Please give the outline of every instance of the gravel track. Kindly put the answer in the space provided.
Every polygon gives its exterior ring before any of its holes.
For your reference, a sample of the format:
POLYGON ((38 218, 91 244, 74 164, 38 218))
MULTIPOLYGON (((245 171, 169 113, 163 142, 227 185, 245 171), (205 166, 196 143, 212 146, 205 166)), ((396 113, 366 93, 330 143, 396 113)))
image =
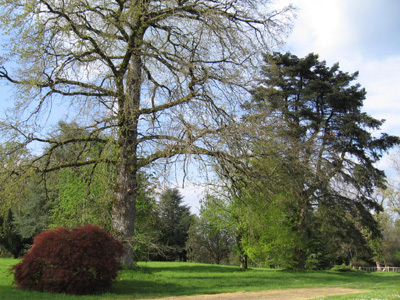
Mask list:
POLYGON ((365 290, 342 288, 303 288, 301 289, 293 289, 273 290, 257 292, 246 292, 230 293, 207 295, 186 296, 176 297, 171 297, 157 298, 157 300, 215 300, 219 299, 224 300, 254 300, 258 299, 267 300, 291 300, 312 299, 335 295, 369 292, 365 290))

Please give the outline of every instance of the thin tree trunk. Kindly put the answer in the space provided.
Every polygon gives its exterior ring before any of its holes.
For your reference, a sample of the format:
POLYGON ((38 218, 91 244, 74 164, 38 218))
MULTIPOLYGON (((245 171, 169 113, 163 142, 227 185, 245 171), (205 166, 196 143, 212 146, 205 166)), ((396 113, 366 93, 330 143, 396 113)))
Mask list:
POLYGON ((299 247, 296 249, 297 263, 297 269, 300 270, 305 270, 306 264, 307 255, 301 247, 299 247))
POLYGON ((295 229, 297 231, 297 235, 300 236, 300 240, 298 245, 296 249, 295 250, 295 259, 297 262, 297 269, 300 270, 305 270, 306 266, 307 255, 304 249, 304 241, 306 241, 308 237, 307 238, 306 232, 307 228, 306 227, 306 222, 307 214, 306 203, 307 202, 303 201, 299 210, 299 217, 295 229))
POLYGON ((376 260, 377 272, 378 270, 378 272, 382 270, 381 262, 378 260, 376 260))
POLYGON ((244 234, 246 234, 245 231, 245 229, 240 226, 239 227, 236 232, 236 241, 239 253, 240 266, 240 270, 245 271, 243 270, 247 270, 248 266, 248 256, 246 255, 242 245, 242 239, 244 234))
POLYGON ((241 255, 240 258, 240 270, 247 270, 248 268, 248 256, 246 255, 241 255))

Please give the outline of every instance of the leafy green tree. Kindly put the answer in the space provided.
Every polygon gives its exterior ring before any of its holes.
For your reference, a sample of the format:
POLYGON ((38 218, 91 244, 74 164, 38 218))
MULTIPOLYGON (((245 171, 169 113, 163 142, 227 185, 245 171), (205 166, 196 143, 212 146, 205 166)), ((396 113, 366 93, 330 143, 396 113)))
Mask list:
MULTIPOLYGON (((309 241, 302 240, 291 227, 291 223, 293 212, 288 209, 286 199, 281 199, 278 195, 275 199, 264 202, 264 205, 258 205, 252 204, 246 208, 245 214, 240 217, 243 223, 246 221, 246 234, 242 234, 239 241, 245 253, 253 263, 264 266, 269 266, 273 267, 278 266, 284 268, 295 268, 294 254, 297 244, 302 244, 309 241), (247 219, 242 219, 244 215, 247 219), (261 207, 264 210, 260 211, 261 207)), ((252 199, 242 198, 245 202, 260 201, 266 200, 253 198, 252 199)), ((241 211, 244 211, 243 206, 241 211)))
POLYGON ((220 264, 229 261, 229 256, 232 251, 235 244, 234 234, 228 223, 223 221, 224 218, 223 215, 219 215, 219 220, 215 219, 216 208, 216 204, 213 198, 207 197, 206 198, 201 205, 199 217, 196 217, 188 232, 189 236, 186 245, 189 260, 206 263, 220 264))
POLYGON ((92 160, 99 156, 101 152, 106 152, 110 157, 115 156, 115 148, 111 145, 105 145, 103 142, 109 138, 98 135, 95 139, 92 133, 74 122, 70 123, 63 122, 59 122, 57 128, 52 132, 51 136, 54 141, 60 141, 74 139, 73 143, 67 143, 57 146, 51 145, 44 149, 43 155, 39 159, 38 164, 45 165, 47 169, 54 169, 50 172, 45 172, 43 176, 46 183, 46 192, 48 199, 51 192, 51 203, 49 223, 49 227, 65 226, 71 228, 82 225, 89 224, 94 224, 110 231, 111 229, 111 203, 113 196, 113 190, 116 178, 116 170, 114 166, 106 162, 100 162, 89 165, 85 165, 78 167, 74 166, 74 161, 78 159, 88 161, 92 160), (57 166, 65 164, 72 167, 58 169, 57 166))
MULTIPOLYGON (((386 189, 381 189, 376 192, 375 196, 384 208, 384 212, 376 212, 375 217, 383 235, 376 237, 370 237, 369 240, 373 252, 376 265, 378 269, 392 265, 398 265, 400 257, 399 249, 400 245, 399 234, 399 211, 400 213, 399 204, 399 190, 397 186, 397 183, 391 182, 386 189)), ((390 156, 397 172, 399 172, 398 154, 390 156)))
MULTIPOLYGON (((282 180, 272 180, 273 185, 278 183, 285 190, 289 200, 288 204, 292 213, 288 215, 292 229, 298 237, 293 258, 297 268, 304 269, 312 246, 311 234, 314 227, 315 214, 323 204, 328 216, 340 206, 344 214, 349 216, 363 228, 367 228, 375 234, 379 234, 378 226, 370 211, 382 209, 374 199, 373 193, 376 188, 383 187, 385 182, 385 174, 374 165, 382 157, 383 153, 400 142, 398 138, 384 134, 377 138, 372 135, 372 131, 378 131, 384 122, 371 117, 362 110, 366 92, 358 84, 354 84, 358 73, 350 74, 340 71, 338 63, 329 68, 313 53, 301 59, 291 53, 264 54, 265 64, 262 68, 260 83, 254 90, 252 100, 245 105, 248 115, 247 121, 250 127, 258 126, 258 136, 252 139, 256 146, 252 149, 262 157, 275 156, 282 180), (274 142, 279 147, 271 152, 271 146, 274 142)), ((273 187, 264 180, 261 184, 269 191, 264 203, 268 203, 277 197, 273 187)), ((264 172, 258 167, 263 178, 273 177, 277 173, 264 172)), ((265 169, 271 171, 275 163, 268 160, 265 169)), ((345 219, 338 219, 343 230, 347 230, 345 219)), ((357 230, 361 240, 362 231, 357 230)))
POLYGON ((0 147, 0 158, 2 163, 2 167, 0 170, 0 215, 4 217, 8 215, 10 209, 17 210, 26 197, 26 191, 25 187, 28 179, 32 175, 33 171, 32 169, 26 169, 22 167, 26 162, 29 162, 32 158, 26 148, 21 148, 17 143, 3 143, 0 147))
POLYGON ((386 212, 382 212, 376 216, 382 232, 382 236, 371 240, 372 246, 375 256, 375 261, 378 268, 381 268, 389 266, 397 266, 400 262, 400 232, 399 221, 394 220, 390 214, 386 212))
MULTIPOLYGON (((0 124, 4 135, 24 146, 35 142, 44 143, 54 150, 75 143, 95 142, 105 145, 110 144, 99 132, 111 132, 117 150, 115 158, 105 151, 98 151, 96 156, 87 157, 79 155, 72 161, 53 164, 53 150, 45 154, 48 163, 36 167, 43 173, 69 167, 93 166, 102 162, 113 162, 117 171, 112 207, 112 226, 115 234, 127 244, 133 243, 136 217, 136 202, 139 192, 137 175, 140 170, 157 162, 169 162, 180 155, 193 154, 197 155, 226 156, 233 160, 238 159, 219 148, 219 138, 225 133, 230 114, 237 106, 237 96, 247 90, 252 67, 257 64, 261 48, 269 47, 285 33, 289 22, 291 7, 276 11, 265 5, 265 1, 258 0, 244 1, 229 0, 225 1, 194 0, 174 1, 115 0, 106 2, 79 0, 29 0, 25 3, 12 0, 1 0, 0 27, 9 39, 2 55, 0 77, 16 87, 15 111, 7 114, 0 124), (60 140, 48 136, 40 121, 49 117, 58 104, 68 108, 70 115, 68 120, 75 120, 90 133, 84 137, 70 137, 60 140)), ((133 250, 128 246, 123 262, 133 266, 133 250)))
POLYGON ((175 260, 186 261, 187 257, 186 248, 185 248, 188 237, 188 231, 193 220, 189 207, 183 204, 183 198, 178 189, 167 188, 161 195, 158 205, 158 213, 160 221, 159 243, 164 247, 164 259, 168 260, 175 260))
POLYGON ((57 185, 58 191, 58 197, 54 200, 51 211, 50 227, 65 226, 71 228, 87 224, 94 224, 110 231, 111 229, 111 213, 112 189, 115 176, 114 170, 108 170, 107 165, 101 165, 96 167, 95 172, 90 168, 80 168, 78 172, 71 169, 65 169, 58 172, 59 182, 57 185))
MULTIPOLYGON (((293 192, 296 181, 291 180, 291 175, 285 168, 285 157, 281 155, 286 148, 285 144, 272 136, 273 128, 276 124, 269 125, 259 120, 257 116, 249 115, 244 120, 243 125, 239 128, 248 141, 247 145, 240 145, 240 147, 246 147, 253 156, 244 163, 249 167, 239 169, 225 161, 219 161, 217 171, 223 182, 223 193, 226 199, 225 208, 229 213, 235 228, 236 246, 240 259, 242 269, 246 269, 247 261, 260 265, 278 266, 290 268, 295 267, 294 256, 295 245, 307 242, 306 240, 301 240, 293 226, 293 221, 297 214, 293 207, 296 201, 293 192)), ((236 142, 232 141, 231 146, 236 142)))

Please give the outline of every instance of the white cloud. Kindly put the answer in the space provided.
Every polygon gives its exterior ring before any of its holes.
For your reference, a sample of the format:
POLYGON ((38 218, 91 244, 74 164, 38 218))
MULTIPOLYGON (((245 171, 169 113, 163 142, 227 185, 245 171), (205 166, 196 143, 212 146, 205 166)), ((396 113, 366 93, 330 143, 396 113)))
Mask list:
POLYGON ((184 188, 179 188, 179 190, 181 194, 184 198, 183 200, 185 204, 186 204, 190 207, 191 213, 196 214, 198 214, 200 209, 200 201, 204 195, 203 193, 205 189, 205 187, 200 185, 190 184, 186 184, 184 188))
POLYGON ((400 95, 398 92, 398 87, 400 84, 400 55, 395 57, 389 57, 383 60, 365 61, 360 66, 360 76, 359 80, 363 86, 365 86, 367 90, 367 98, 365 102, 365 111, 370 113, 373 117, 387 120, 383 128, 383 129, 391 134, 400 135, 400 95))
POLYGON ((338 53, 343 53, 344 49, 343 45, 348 44, 351 39, 351 31, 348 30, 349 25, 342 13, 341 1, 329 0, 311 0, 307 1, 295 0, 289 2, 293 3, 298 9, 297 14, 297 19, 295 22, 293 31, 287 42, 287 44, 292 52, 299 56, 304 56, 311 52, 315 52, 325 59, 332 57, 335 58, 338 53))
POLYGON ((303 56, 311 52, 316 52, 329 62, 333 59, 333 62, 339 61, 344 57, 356 57, 360 55, 369 59, 379 56, 396 56, 399 52, 400 35, 398 31, 400 24, 400 19, 398 15, 400 4, 399 0, 371 0, 367 1, 361 0, 289 0, 280 0, 276 2, 283 5, 291 3, 298 8, 298 14, 293 33, 287 41, 290 49, 298 55, 303 56))

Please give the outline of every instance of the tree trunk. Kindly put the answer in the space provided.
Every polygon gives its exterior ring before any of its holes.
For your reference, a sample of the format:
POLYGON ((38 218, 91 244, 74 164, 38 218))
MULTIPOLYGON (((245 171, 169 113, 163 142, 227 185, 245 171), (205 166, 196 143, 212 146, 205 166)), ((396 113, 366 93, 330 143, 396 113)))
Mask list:
POLYGON ((240 270, 243 270, 244 271, 248 269, 248 256, 246 255, 241 255, 240 258, 240 270))
POLYGON ((296 269, 300 270, 305 270, 306 265, 307 255, 304 249, 304 243, 307 239, 306 232, 305 234, 306 228, 306 214, 305 201, 302 202, 304 203, 300 206, 299 210, 299 214, 297 222, 295 229, 299 238, 298 244, 295 250, 295 260, 297 263, 296 269))
POLYGON ((242 245, 242 238, 246 231, 243 227, 240 226, 237 230, 236 233, 236 241, 239 253, 240 265, 240 270, 247 270, 248 266, 248 256, 246 255, 242 245))
POLYGON ((301 247, 298 247, 296 250, 297 268, 299 270, 305 270, 306 266, 307 255, 301 247))
POLYGON ((126 81, 126 91, 120 98, 118 104, 118 109, 119 135, 118 139, 119 149, 119 155, 117 165, 117 179, 113 207, 112 223, 113 229, 117 236, 125 244, 125 254, 122 260, 123 264, 130 267, 134 266, 133 253, 134 234, 136 217, 136 199, 139 193, 139 189, 137 180, 138 166, 137 152, 138 136, 138 125, 140 100, 142 61, 140 56, 132 55, 126 81))
POLYGON ((377 272, 378 270, 378 272, 382 270, 381 262, 378 260, 376 260, 377 272))
POLYGON ((136 214, 136 198, 138 194, 138 187, 136 179, 136 174, 129 172, 129 164, 125 163, 122 160, 118 165, 117 185, 113 203, 113 210, 112 223, 113 229, 117 236, 123 243, 125 247, 125 253, 122 259, 122 263, 127 266, 131 267, 134 265, 133 254, 134 235, 136 214))

